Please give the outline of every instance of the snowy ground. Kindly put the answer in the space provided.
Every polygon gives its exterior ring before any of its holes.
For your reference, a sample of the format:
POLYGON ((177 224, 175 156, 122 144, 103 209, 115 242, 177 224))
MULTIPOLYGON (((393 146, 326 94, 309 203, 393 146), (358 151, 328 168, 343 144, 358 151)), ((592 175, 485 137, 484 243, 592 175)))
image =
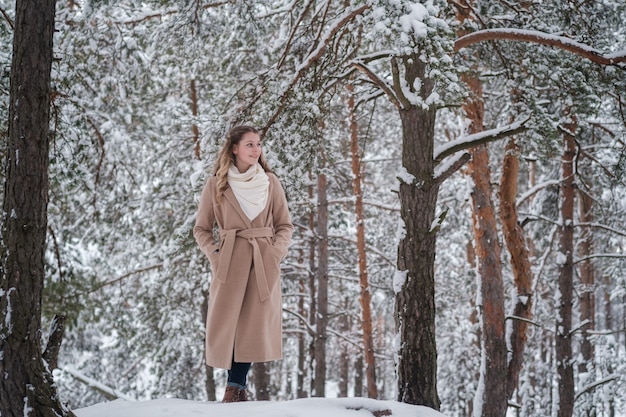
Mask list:
POLYGON ((243 403, 234 403, 224 404, 217 402, 200 402, 177 399, 162 399, 146 401, 131 401, 119 400, 103 403, 80 409, 74 410, 77 417, 226 417, 375 417, 383 416, 406 417, 445 417, 444 415, 430 408, 391 401, 385 401, 362 398, 308 398, 281 402, 252 401, 243 403))

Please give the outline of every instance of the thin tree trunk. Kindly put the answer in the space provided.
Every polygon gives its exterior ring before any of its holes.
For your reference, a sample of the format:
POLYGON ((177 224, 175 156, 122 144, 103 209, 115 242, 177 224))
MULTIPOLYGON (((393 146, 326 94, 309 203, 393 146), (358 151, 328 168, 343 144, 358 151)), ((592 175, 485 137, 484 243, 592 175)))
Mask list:
MULTIPOLYGON (((193 122, 192 125, 192 130, 194 146, 194 156, 197 160, 201 160, 200 132, 197 123, 193 122)), ((191 107, 192 115, 195 119, 198 115, 198 104, 196 82, 193 78, 190 83, 191 107)))
MULTIPOLYGON (((206 392, 208 401, 216 401, 216 387, 214 375, 214 368, 205 364, 205 372, 206 376, 205 385, 205 392, 206 392)), ((203 302, 201 305, 201 309, 202 323, 206 323, 208 312, 208 291, 203 291, 203 302)), ((204 343, 205 348, 207 343, 204 343)), ((204 359, 203 357, 203 362, 205 362, 204 359)))
MULTIPOLYGON (((298 356, 296 392, 296 398, 304 398, 308 396, 304 388, 305 374, 308 372, 305 366, 306 362, 306 332, 300 332, 297 337, 298 339, 298 356)), ((302 317, 306 317, 304 296, 300 296, 298 303, 298 309, 302 317)), ((306 285, 305 278, 301 276, 300 281, 300 293, 305 294, 306 285)))
POLYGON ((4 187, 3 212, 0 241, 0 373, 0 414, 4 417, 54 417, 75 415, 60 404, 50 369, 44 363, 41 346, 41 318, 42 292, 44 284, 49 178, 49 154, 50 86, 55 10, 55 0, 43 0, 34 5, 31 1, 16 0, 10 84, 7 157, 4 187))
MULTIPOLYGON (((350 360, 349 348, 347 343, 341 343, 339 348, 340 350, 338 372, 339 381, 338 384, 338 392, 337 396, 340 398, 348 397, 349 378, 350 360)), ((347 314, 342 314, 338 319, 338 329, 341 334, 347 334, 349 331, 349 320, 347 314)), ((344 311, 348 311, 348 300, 344 300, 343 305, 344 311)))
MULTIPOLYGON (((309 228, 310 232, 309 247, 309 268, 308 281, 310 297, 309 316, 309 323, 312 328, 315 328, 317 317, 317 291, 316 287, 317 269, 316 260, 318 244, 315 228, 318 208, 317 207, 309 214, 309 228)), ((316 354, 315 353, 316 335, 313 335, 309 344, 309 353, 310 359, 308 369, 309 369, 308 376, 314 379, 315 371, 314 367, 316 354)), ((314 186, 310 185, 308 188, 309 201, 313 201, 314 193, 314 186)), ((311 380, 309 384, 312 391, 314 388, 314 380, 311 380)), ((310 176, 311 183, 312 185, 312 177, 310 176)), ((307 394, 312 396, 312 393, 307 394)), ((304 390, 304 386, 301 388, 304 390)))
POLYGON ((317 272, 317 313, 315 317, 316 328, 315 347, 314 357, 315 363, 314 397, 325 397, 326 367, 326 347, 328 316, 328 216, 327 183, 326 175, 323 172, 318 175, 317 188, 318 201, 317 214, 318 257, 317 272))
POLYGON ((355 104, 353 85, 349 82, 347 86, 349 94, 348 103, 350 115, 350 142, 352 169, 352 183, 355 200, 356 232, 358 265, 359 269, 360 297, 364 353, 366 365, 366 370, 368 393, 368 398, 378 398, 378 392, 376 382, 376 368, 371 309, 371 298, 368 277, 366 251, 364 213, 363 206, 362 178, 358 140, 358 125, 355 104))
POLYGON ((511 265, 513 272, 516 295, 514 300, 513 317, 509 339, 510 358, 508 363, 507 376, 507 399, 511 400, 518 385, 519 377, 523 365, 529 321, 532 317, 532 287, 533 277, 528 249, 522 228, 518 220, 518 214, 516 205, 517 191, 517 186, 519 171, 518 147, 512 137, 506 146, 499 192, 499 213, 506 245, 511 257, 511 265))
POLYGON ((558 381, 558 417, 571 417, 573 413, 574 397, 574 382, 572 346, 571 334, 572 326, 573 282, 573 254, 574 250, 573 233, 573 223, 575 188, 574 175, 574 161, 576 154, 575 139, 573 135, 577 127, 575 115, 570 114, 569 108, 565 113, 572 121, 564 125, 563 140, 563 150, 561 170, 560 199, 561 234, 557 259, 560 270, 558 282, 557 313, 555 347, 558 381))

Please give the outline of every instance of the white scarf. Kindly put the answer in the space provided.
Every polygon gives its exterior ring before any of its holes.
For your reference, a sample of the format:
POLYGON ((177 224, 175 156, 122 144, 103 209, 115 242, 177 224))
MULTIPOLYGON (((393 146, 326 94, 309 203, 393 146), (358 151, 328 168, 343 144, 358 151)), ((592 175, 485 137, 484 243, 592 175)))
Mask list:
POLYGON ((234 164, 230 166, 228 173, 228 183, 232 190, 246 216, 252 221, 263 211, 267 203, 268 198, 269 178, 260 164, 253 165, 245 173, 240 173, 234 164))

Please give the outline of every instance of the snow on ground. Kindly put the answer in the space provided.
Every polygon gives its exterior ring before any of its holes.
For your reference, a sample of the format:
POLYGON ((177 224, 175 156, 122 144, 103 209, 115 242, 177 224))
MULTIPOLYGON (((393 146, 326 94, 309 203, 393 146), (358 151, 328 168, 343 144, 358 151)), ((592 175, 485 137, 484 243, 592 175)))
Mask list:
POLYGON ((229 417, 376 417, 383 416, 406 417, 445 417, 444 415, 430 408, 402 403, 394 401, 386 401, 363 398, 306 398, 280 402, 256 401, 223 404, 219 402, 201 402, 177 399, 161 399, 146 401, 131 401, 119 400, 97 404, 89 407, 73 410, 77 417, 229 417))

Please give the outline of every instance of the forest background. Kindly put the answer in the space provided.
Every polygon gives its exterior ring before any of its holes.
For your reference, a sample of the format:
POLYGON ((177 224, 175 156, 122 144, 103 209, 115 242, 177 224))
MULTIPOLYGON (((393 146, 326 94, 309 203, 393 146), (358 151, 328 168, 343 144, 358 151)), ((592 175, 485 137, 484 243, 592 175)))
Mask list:
MULTIPOLYGON (((75 408, 114 398, 179 398, 211 401, 224 384, 223 372, 203 365, 203 310, 211 272, 191 235, 199 193, 229 126, 246 121, 263 129, 266 156, 286 189, 296 231, 283 271, 285 360, 254 367, 251 383, 258 399, 286 399, 316 395, 364 395, 430 404, 450 416, 501 415, 504 409, 519 415, 618 415, 626 413, 626 291, 624 241, 626 138, 625 91, 626 5, 620 1, 341 1, 206 2, 202 1, 66 1, 57 2, 53 71, 49 220, 43 323, 56 323, 55 314, 65 315, 65 333, 55 378, 62 400, 75 408)), ((11 47, 0 49, 1 77, 0 132, 6 141, 11 47)), ((12 45, 13 4, 0 0, 2 46, 12 45)))

